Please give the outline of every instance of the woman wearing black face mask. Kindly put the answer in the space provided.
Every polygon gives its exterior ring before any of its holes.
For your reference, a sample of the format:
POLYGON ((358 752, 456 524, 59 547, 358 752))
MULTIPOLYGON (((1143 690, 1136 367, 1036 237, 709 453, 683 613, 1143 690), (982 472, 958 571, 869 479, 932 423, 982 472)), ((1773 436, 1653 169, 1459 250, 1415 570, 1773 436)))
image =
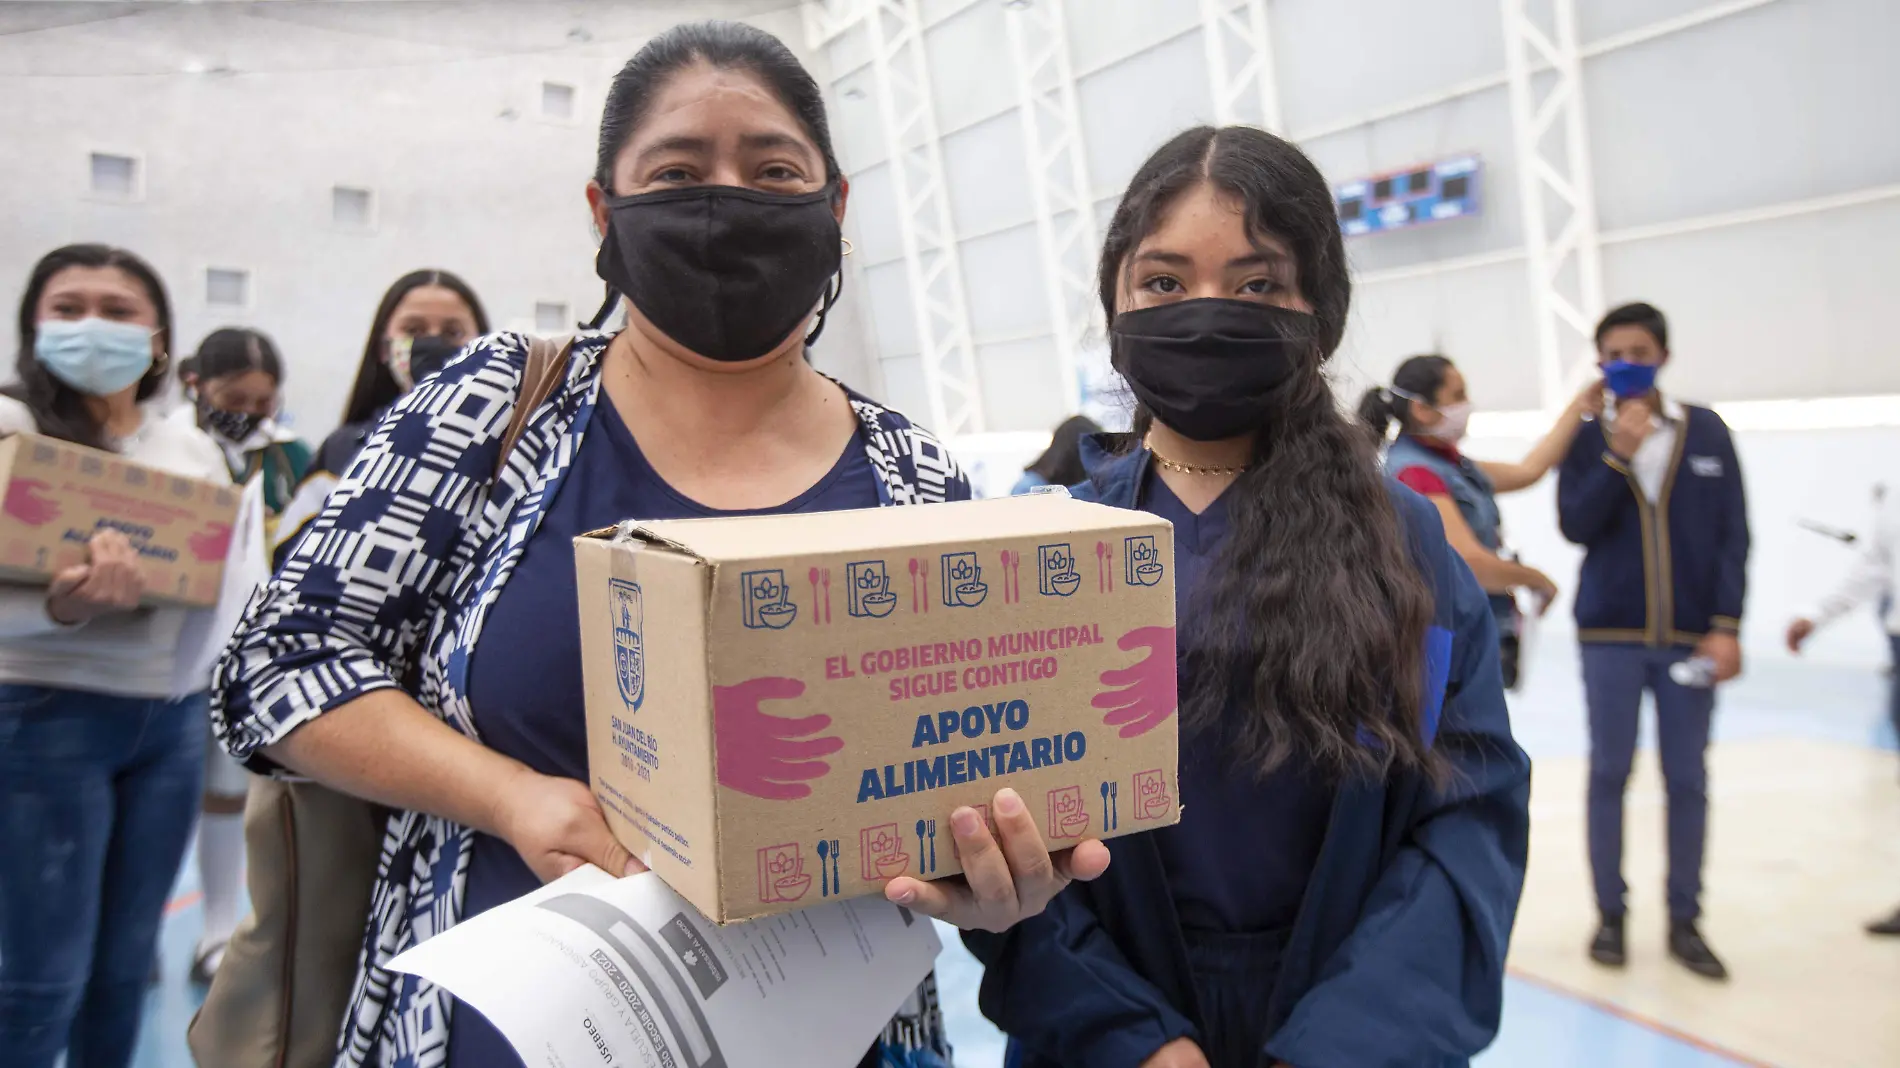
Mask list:
MULTIPOLYGON (((837 283, 845 193, 816 84, 775 37, 736 23, 676 27, 647 44, 616 77, 608 93, 589 202, 603 237, 596 268, 623 304, 628 325, 618 333, 582 332, 573 343, 560 385, 532 411, 499 476, 500 440, 524 388, 528 343, 516 335, 490 337, 397 405, 251 612, 220 672, 217 703, 226 745, 261 770, 281 766, 395 808, 384 856, 396 858, 375 885, 371 973, 350 1006, 343 1064, 488 1066, 520 1063, 491 1027, 436 988, 380 969, 410 939, 519 896, 586 862, 618 875, 641 867, 612 836, 589 789, 572 537, 625 519, 816 511, 968 498, 968 480, 929 433, 817 373, 803 357, 837 283)), ((1019 797, 1005 790, 991 804, 1003 841, 993 842, 974 809, 959 809, 949 821, 968 876, 926 884, 900 877, 886 887, 893 900, 964 925, 1000 928, 1038 910, 1073 877, 1099 874, 1108 856, 1098 841, 1051 859, 1019 797)), ((818 757, 760 769, 720 768, 723 786, 762 797, 791 796, 842 742, 794 722, 812 713, 793 698, 737 712, 775 722, 787 749, 818 757)), ((925 983, 866 1060, 923 1067, 948 1061, 932 985, 925 983)))
POLYGON ((204 337, 194 355, 180 364, 180 378, 191 404, 174 415, 205 430, 223 448, 234 481, 242 485, 254 477, 263 478, 263 497, 271 524, 281 514, 311 466, 314 456, 309 446, 277 421, 284 379, 282 360, 270 337, 248 328, 223 328, 204 337))
MULTIPOLYGON (((278 518, 304 478, 313 458, 310 448, 276 421, 284 375, 281 358, 269 337, 251 328, 223 328, 204 337, 194 355, 180 363, 180 379, 192 404, 172 414, 179 423, 203 430, 221 449, 234 482, 241 485, 259 478, 265 507, 265 535, 268 544, 278 518)), ((193 959, 191 978, 201 984, 211 982, 242 912, 244 857, 241 819, 249 782, 242 769, 213 743, 207 754, 202 811, 198 826, 196 854, 206 923, 193 959)))
POLYGON ((482 303, 466 281, 446 270, 424 269, 408 273, 391 285, 379 302, 340 426, 321 443, 305 480, 282 510, 271 543, 274 564, 282 564, 292 541, 313 520, 379 420, 421 381, 440 370, 471 342, 491 330, 482 303))
MULTIPOLYGON (((1191 129, 1160 149, 1137 173, 1108 230, 1099 273, 1114 362, 1140 401, 1133 436, 1084 450, 1091 477, 1081 495, 1172 520, 1181 636, 1176 664, 1183 717, 1178 826, 1112 841, 1109 871, 1006 934, 964 936, 988 966, 980 1004, 1015 1042, 1022 1065, 1254 1068, 1260 1065, 1457 1065, 1488 1044, 1499 1021, 1504 954, 1526 863, 1529 762, 1511 737, 1499 674, 1495 628, 1485 595, 1447 543, 1433 506, 1383 477, 1373 442, 1340 411, 1322 371, 1345 330, 1350 286, 1333 204, 1325 179, 1293 145, 1253 128, 1191 129)), ((1175 707, 1169 679, 1109 715, 1165 716, 1175 707)))

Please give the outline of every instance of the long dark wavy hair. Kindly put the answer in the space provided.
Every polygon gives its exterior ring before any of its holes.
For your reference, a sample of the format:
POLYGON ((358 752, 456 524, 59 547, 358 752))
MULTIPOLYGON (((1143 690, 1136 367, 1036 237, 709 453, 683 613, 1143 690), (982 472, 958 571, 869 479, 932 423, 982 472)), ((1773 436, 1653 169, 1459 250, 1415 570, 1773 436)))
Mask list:
MULTIPOLYGON (((1192 128, 1169 141, 1142 164, 1106 231, 1098 279, 1103 310, 1112 323, 1128 258, 1181 194, 1205 181, 1238 201, 1256 244, 1269 234, 1288 245, 1296 260, 1298 285, 1319 324, 1317 341, 1298 371, 1275 391, 1273 408, 1255 429, 1254 460, 1228 492, 1229 537, 1198 593, 1183 647, 1193 650, 1183 698, 1183 726, 1191 731, 1218 728, 1234 761, 1262 776, 1297 758, 1334 781, 1410 768, 1442 782, 1445 764, 1423 737, 1425 639, 1433 611, 1433 594, 1419 571, 1367 434, 1339 409, 1323 369, 1343 338, 1350 301, 1350 281, 1334 204, 1324 177, 1296 146, 1256 128, 1192 128), (1236 703, 1241 712, 1229 723, 1225 709, 1236 703)), ((1154 415, 1138 406, 1130 446, 1145 437, 1154 415)))
POLYGON ((398 305, 410 291, 425 286, 441 286, 456 292, 469 307, 475 321, 476 336, 487 335, 491 330, 484 308, 472 288, 460 277, 446 270, 425 269, 411 272, 398 279, 385 293, 374 317, 342 421, 346 425, 368 421, 399 398, 404 392, 384 358, 388 325, 398 305))
POLYGON ((162 354, 138 383, 136 398, 143 403, 163 388, 172 352, 172 315, 167 293, 155 270, 145 260, 126 250, 98 243, 67 245, 46 254, 32 269, 18 309, 18 349, 15 366, 16 382, 0 388, 0 392, 19 400, 32 412, 41 434, 93 448, 112 449, 111 442, 81 393, 51 374, 36 358, 38 305, 46 288, 56 274, 71 267, 117 268, 138 283, 155 306, 162 354))

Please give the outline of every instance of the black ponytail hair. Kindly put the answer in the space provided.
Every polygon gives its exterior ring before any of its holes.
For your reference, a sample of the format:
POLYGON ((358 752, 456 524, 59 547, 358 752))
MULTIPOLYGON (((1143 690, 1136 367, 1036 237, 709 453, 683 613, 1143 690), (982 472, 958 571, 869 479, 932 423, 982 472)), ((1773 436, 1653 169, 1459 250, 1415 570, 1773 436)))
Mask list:
MULTIPOLYGON (((1433 594, 1408 551, 1408 541, 1367 434, 1338 407, 1323 371, 1345 331, 1351 286, 1332 195, 1321 173, 1295 145, 1256 128, 1233 126, 1186 130, 1154 153, 1137 172, 1108 226, 1098 276, 1101 302, 1111 324, 1128 259, 1182 193, 1207 182, 1239 203, 1254 241, 1272 234, 1295 255, 1298 284, 1320 327, 1304 365, 1277 389, 1273 410, 1256 429, 1253 461, 1228 492, 1230 535, 1197 596, 1182 646, 1191 651, 1182 711, 1185 730, 1221 729, 1222 745, 1239 766, 1263 776, 1297 757, 1333 781, 1407 768, 1443 782, 1446 765, 1424 738, 1425 638, 1432 619, 1433 594)), ((1138 406, 1133 441, 1145 435, 1154 415, 1138 406)), ((1111 357, 1120 363, 1111 331, 1111 357)))
POLYGON ((86 403, 85 395, 51 374, 37 359, 38 305, 47 286, 58 273, 72 267, 117 268, 144 289, 157 314, 160 354, 138 384, 136 399, 142 403, 159 393, 171 363, 173 319, 167 293, 155 270, 144 260, 128 250, 95 243, 82 243, 57 248, 40 259, 31 272, 18 309, 18 348, 15 367, 17 380, 0 391, 24 404, 33 413, 40 434, 93 448, 112 449, 105 430, 86 403))
POLYGON ((1374 387, 1363 394, 1357 409, 1358 415, 1371 431, 1375 441, 1383 444, 1390 436, 1395 423, 1402 434, 1415 430, 1410 414, 1410 405, 1415 399, 1432 406, 1453 365, 1449 358, 1438 354, 1414 355, 1403 361, 1394 373, 1391 387, 1374 387))

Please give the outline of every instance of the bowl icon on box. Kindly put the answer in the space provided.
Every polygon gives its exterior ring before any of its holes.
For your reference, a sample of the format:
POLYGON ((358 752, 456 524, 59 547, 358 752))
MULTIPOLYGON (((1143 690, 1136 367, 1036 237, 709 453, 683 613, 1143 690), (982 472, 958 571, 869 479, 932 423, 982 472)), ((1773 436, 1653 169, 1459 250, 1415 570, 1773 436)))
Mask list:
POLYGON ((911 858, 904 851, 904 841, 895 823, 863 828, 860 832, 861 865, 863 878, 868 881, 887 880, 903 874, 908 869, 911 858))
POLYGON ((1070 597, 1079 588, 1081 580, 1072 546, 1066 542, 1038 546, 1038 569, 1039 591, 1043 596, 1070 597))
POLYGON ((1090 822, 1080 786, 1069 786, 1050 790, 1048 797, 1048 829, 1050 838, 1077 838, 1083 836, 1090 822))
POLYGON ((1165 572, 1154 536, 1147 535, 1126 538, 1126 570, 1125 581, 1132 586, 1153 586, 1158 584, 1165 572))
POLYGON ((972 552, 944 553, 941 559, 943 602, 946 607, 976 607, 985 600, 989 586, 982 581, 981 567, 976 553, 972 552))
POLYGON ((897 602, 897 596, 889 590, 890 581, 887 566, 883 560, 852 562, 846 566, 849 596, 848 615, 862 618, 882 618, 891 615, 897 602))
POLYGON ((764 847, 758 850, 760 901, 766 903, 798 901, 809 889, 811 877, 803 872, 803 856, 798 845, 789 843, 764 847))
POLYGON ((791 589, 781 569, 746 572, 742 575, 744 603, 744 626, 750 629, 786 629, 796 618, 798 608, 790 599, 791 589))

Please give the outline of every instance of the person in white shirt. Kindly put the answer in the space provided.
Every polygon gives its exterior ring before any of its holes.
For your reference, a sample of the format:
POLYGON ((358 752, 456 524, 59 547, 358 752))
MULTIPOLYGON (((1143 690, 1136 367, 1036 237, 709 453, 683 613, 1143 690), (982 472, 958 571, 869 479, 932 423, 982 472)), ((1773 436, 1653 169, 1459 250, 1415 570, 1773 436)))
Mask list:
MULTIPOLYGON (((182 680, 177 666, 186 610, 141 608, 144 583, 136 551, 122 533, 104 530, 91 538, 88 562, 59 573, 47 587, 0 586, 0 812, 0 1015, 0 1044, 8 1068, 50 1068, 64 1050, 68 1068, 121 1068, 130 1063, 166 898, 182 859, 198 807, 206 740, 206 678, 182 680)), ((111 451, 183 477, 229 482, 224 457, 203 431, 162 418, 147 403, 160 392, 170 365, 171 314, 163 287, 150 265, 124 250, 89 244, 55 249, 34 266, 20 305, 17 382, 0 393, 0 433, 33 432, 111 451)))
MULTIPOLYGON (((1814 632, 1866 603, 1884 600, 1884 622, 1895 661, 1900 663, 1900 608, 1891 597, 1895 590, 1897 564, 1900 560, 1900 498, 1882 493, 1871 536, 1866 539, 1865 548, 1845 579, 1807 615, 1791 621, 1785 638, 1790 651, 1798 654, 1814 632)), ((1870 934, 1892 937, 1900 936, 1900 908, 1892 914, 1867 925, 1870 934)), ((1896 730, 1900 732, 1900 674, 1889 678, 1889 715, 1896 730)))

